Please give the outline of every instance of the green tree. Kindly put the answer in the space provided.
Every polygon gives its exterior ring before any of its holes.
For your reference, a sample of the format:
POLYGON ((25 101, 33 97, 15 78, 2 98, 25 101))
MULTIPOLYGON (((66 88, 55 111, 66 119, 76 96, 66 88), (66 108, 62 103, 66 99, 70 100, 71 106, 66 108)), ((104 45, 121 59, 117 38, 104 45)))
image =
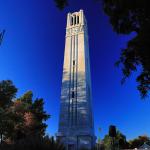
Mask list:
POLYGON ((7 136, 10 131, 11 133, 11 129, 13 128, 13 125, 10 119, 10 114, 7 113, 5 109, 4 111, 4 109, 0 107, 0 143, 2 144, 4 139, 6 136, 6 134, 7 136))
MULTIPOLYGON (((150 48, 150 16, 149 1, 147 0, 100 0, 103 2, 103 6, 104 12, 108 15, 109 19, 114 31, 118 33, 119 34, 129 34, 133 32, 137 35, 134 38, 129 41, 126 48, 122 49, 120 57, 116 64, 118 67, 120 64, 123 74, 122 83, 130 76, 132 72, 137 71, 138 68, 141 68, 140 72, 136 79, 137 83, 138 83, 137 88, 141 94, 141 98, 145 98, 149 94, 150 88, 150 53, 149 55, 150 48)), ((55 0, 57 7, 61 9, 65 7, 68 2, 67 0, 55 0)))
POLYGON ((16 95, 17 89, 10 80, 5 80, 7 81, 1 81, 0 84, 0 140, 2 144, 3 140, 5 142, 15 143, 17 141, 21 139, 23 139, 31 137, 42 137, 45 135, 45 131, 47 126, 44 122, 50 117, 44 110, 44 100, 40 98, 33 99, 33 94, 31 90, 27 92, 22 96, 16 99, 15 97, 16 95))
POLYGON ((104 139, 103 139, 105 150, 111 150, 112 148, 112 144, 111 146, 112 139, 109 135, 105 135, 104 139))
POLYGON ((17 90, 17 88, 13 85, 12 81, 8 80, 4 80, 0 82, 0 142, 2 143, 4 139, 5 138, 10 134, 14 125, 11 116, 12 118, 12 114, 9 112, 9 108, 12 103, 12 99, 15 98, 17 90))
POLYGON ((0 149, 3 150, 65 150, 65 149, 64 145, 63 145, 57 141, 52 137, 51 138, 47 136, 43 136, 45 137, 33 137, 35 138, 30 137, 18 140, 16 143, 8 144, 10 145, 6 144, 0 145, 0 149))
POLYGON ((13 138, 16 140, 27 137, 31 136, 33 137, 37 136, 41 137, 45 135, 45 131, 47 126, 44 121, 45 121, 50 117, 44 110, 44 103, 43 99, 38 99, 33 100, 33 94, 31 91, 27 91, 23 96, 19 98, 15 101, 14 102, 11 108, 12 112, 15 112, 15 114, 17 117, 19 121, 15 123, 14 133, 15 133, 13 138))
POLYGON ((4 81, 0 81, 0 106, 1 108, 5 108, 10 105, 13 99, 14 98, 15 98, 17 92, 17 88, 13 85, 12 81, 8 80, 2 80, 4 81))
POLYGON ((112 125, 110 125, 109 130, 109 137, 111 137, 111 146, 112 148, 110 149, 114 150, 115 148, 115 143, 116 133, 117 135, 116 130, 116 126, 112 125))
POLYGON ((68 4, 68 0, 54 0, 56 4, 57 7, 61 10, 63 10, 68 4))
POLYGON ((144 144, 145 143, 150 144, 150 138, 148 136, 144 135, 140 136, 139 137, 129 141, 130 147, 130 148, 134 149, 132 148, 138 148, 144 144))
POLYGON ((44 122, 45 121, 51 116, 47 114, 44 110, 44 103, 43 99, 39 98, 41 99, 36 99, 32 105, 31 111, 34 115, 36 120, 36 129, 38 130, 35 132, 42 136, 44 135, 45 131, 45 130, 47 126, 44 122))
POLYGON ((126 136, 123 134, 118 130, 117 131, 116 137, 118 148, 121 149, 125 149, 129 148, 129 144, 126 139, 126 136))
POLYGON ((106 135, 105 136, 103 140, 104 144, 106 150, 110 150, 114 149, 112 150, 127 149, 128 147, 128 142, 126 140, 125 134, 124 136, 119 130, 117 130, 115 126, 110 126, 109 131, 110 132, 106 135))
POLYGON ((142 99, 143 98, 148 95, 148 93, 150 89, 150 57, 149 53, 150 47, 150 16, 149 1, 147 0, 116 0, 104 0, 103 4, 105 13, 109 16, 110 22, 112 24, 113 30, 119 34, 129 34, 135 31, 136 35, 136 36, 128 42, 128 44, 126 48, 122 50, 120 58, 117 64, 122 64, 122 71, 124 76, 122 81, 124 82, 127 77, 129 77, 132 72, 137 70, 137 66, 141 66, 141 71, 139 75, 137 77, 138 86, 137 87, 141 94, 142 99))

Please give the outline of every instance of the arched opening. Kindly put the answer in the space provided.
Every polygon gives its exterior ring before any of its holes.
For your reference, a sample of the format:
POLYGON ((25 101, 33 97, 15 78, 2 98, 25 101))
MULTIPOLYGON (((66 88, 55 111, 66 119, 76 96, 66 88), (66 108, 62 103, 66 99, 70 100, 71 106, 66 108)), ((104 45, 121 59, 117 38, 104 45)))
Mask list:
POLYGON ((76 14, 74 17, 74 25, 76 25, 76 14))
POLYGON ((73 24, 73 17, 71 17, 71 27, 73 24))
POLYGON ((77 24, 79 24, 79 16, 77 16, 77 24))

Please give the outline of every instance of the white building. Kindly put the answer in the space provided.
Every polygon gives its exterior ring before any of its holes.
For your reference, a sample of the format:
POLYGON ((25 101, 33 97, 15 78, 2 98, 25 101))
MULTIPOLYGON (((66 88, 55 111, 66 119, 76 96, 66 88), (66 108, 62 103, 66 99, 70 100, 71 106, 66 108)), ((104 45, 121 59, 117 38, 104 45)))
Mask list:
POLYGON ((59 120, 59 127, 57 135, 58 139, 65 144, 68 150, 77 150, 83 147, 90 149, 94 146, 95 142, 94 127, 93 121, 92 106, 91 102, 92 100, 91 88, 90 65, 89 53, 87 25, 83 10, 78 11, 80 12, 68 13, 67 18, 66 36, 65 47, 63 74, 62 84, 61 97, 60 113, 59 120))

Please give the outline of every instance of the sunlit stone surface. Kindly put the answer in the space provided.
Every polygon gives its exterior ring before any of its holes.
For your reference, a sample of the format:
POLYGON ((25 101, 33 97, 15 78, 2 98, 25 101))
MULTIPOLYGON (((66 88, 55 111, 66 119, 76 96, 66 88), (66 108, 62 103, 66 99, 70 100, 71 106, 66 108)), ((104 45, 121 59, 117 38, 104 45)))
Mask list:
POLYGON ((82 9, 78 12, 72 13, 73 14, 68 13, 67 20, 66 34, 65 51, 64 58, 63 77, 62 81, 61 100, 60 110, 59 123, 59 127, 57 135, 57 139, 64 143, 68 150, 77 150, 83 147, 90 149, 94 146, 95 142, 92 109, 91 103, 92 97, 91 90, 90 67, 89 53, 88 38, 87 25, 85 17, 82 9))

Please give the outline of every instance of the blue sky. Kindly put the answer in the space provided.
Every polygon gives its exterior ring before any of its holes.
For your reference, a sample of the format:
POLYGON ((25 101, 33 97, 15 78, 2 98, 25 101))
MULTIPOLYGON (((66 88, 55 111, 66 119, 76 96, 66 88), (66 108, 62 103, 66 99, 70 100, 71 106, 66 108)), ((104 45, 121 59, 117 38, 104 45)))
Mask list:
POLYGON ((18 88, 19 90, 18 96, 29 90, 33 91, 35 97, 42 97, 45 101, 45 110, 51 115, 51 119, 47 122, 48 126, 47 133, 53 136, 57 131, 58 126, 59 106, 63 62, 65 38, 66 16, 68 12, 74 12, 83 9, 87 19, 89 34, 90 57, 91 61, 92 93, 93 91, 93 105, 96 135, 98 135, 98 127, 102 128, 100 135, 101 139, 108 131, 109 124, 115 124, 119 130, 126 135, 127 139, 131 139, 144 134, 150 135, 150 120, 149 116, 150 112, 150 102, 148 97, 145 101, 140 99, 140 95, 136 89, 136 85, 135 78, 137 73, 132 74, 132 75, 123 86, 120 83, 122 75, 120 70, 114 66, 115 61, 118 60, 121 49, 125 47, 128 40, 132 38, 135 34, 127 35, 118 35, 113 32, 107 16, 103 12, 100 4, 93 0, 70 0, 70 6, 63 11, 59 11, 55 6, 53 0, 6 0, 0 0, 0 30, 4 28, 6 31, 3 43, 0 49, 0 80, 11 79, 18 88))

